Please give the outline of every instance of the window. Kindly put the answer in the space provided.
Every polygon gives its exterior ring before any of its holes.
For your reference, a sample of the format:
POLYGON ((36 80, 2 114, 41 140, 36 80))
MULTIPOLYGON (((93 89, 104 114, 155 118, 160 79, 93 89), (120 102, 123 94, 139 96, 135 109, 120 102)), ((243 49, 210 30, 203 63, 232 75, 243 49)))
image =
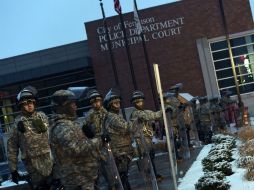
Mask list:
MULTIPOLYGON (((14 118, 19 114, 19 110, 16 104, 16 97, 18 92, 26 86, 29 85, 33 86, 37 88, 38 92, 37 110, 45 112, 45 113, 50 116, 52 107, 51 105, 50 96, 56 91, 62 89, 66 89, 69 87, 76 87, 80 86, 95 87, 95 81, 93 71, 91 67, 87 67, 79 70, 73 70, 68 72, 62 73, 58 73, 57 75, 49 76, 40 79, 36 79, 29 81, 23 82, 19 84, 15 85, 11 85, 6 87, 2 87, 2 93, 0 90, 0 99, 1 97, 0 106, 1 107, 0 114, 0 129, 4 132, 9 132, 13 127, 14 122, 14 118)), ((83 116, 85 112, 87 112, 90 106, 88 101, 78 101, 78 110, 77 112, 79 116, 83 116)))
MULTIPOLYGON (((248 35, 230 39, 230 45, 231 43, 233 57, 235 64, 235 70, 240 91, 241 94, 245 93, 254 92, 254 34, 248 35)), ((212 42, 211 41, 210 46, 215 72, 218 86, 220 92, 226 89, 232 91, 233 94, 236 94, 236 90, 235 85, 233 73, 226 40, 220 40, 222 41, 212 42)))

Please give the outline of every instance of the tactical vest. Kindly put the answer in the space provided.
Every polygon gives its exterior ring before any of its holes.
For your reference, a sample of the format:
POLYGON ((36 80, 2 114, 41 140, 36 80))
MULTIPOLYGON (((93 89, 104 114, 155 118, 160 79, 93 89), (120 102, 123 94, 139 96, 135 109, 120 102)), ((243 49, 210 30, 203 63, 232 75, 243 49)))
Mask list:
POLYGON ((43 125, 48 129, 48 122, 46 117, 44 113, 40 112, 36 112, 33 116, 30 117, 20 116, 14 121, 17 123, 21 121, 23 122, 25 128, 25 132, 23 133, 19 133, 20 137, 21 150, 22 154, 22 159, 27 159, 31 161, 32 165, 38 172, 44 176, 48 176, 51 172, 53 163, 50 154, 50 148, 48 136, 48 130, 44 132, 40 133, 39 133, 37 129, 42 126, 36 126, 36 122, 33 121, 37 120, 35 121, 41 120, 43 125))
POLYGON ((131 144, 131 137, 129 125, 131 123, 128 123, 119 115, 112 113, 109 112, 106 118, 105 123, 105 130, 109 133, 111 140, 110 144, 113 152, 114 156, 119 157, 124 155, 129 156, 127 155, 132 155, 133 152, 131 144))

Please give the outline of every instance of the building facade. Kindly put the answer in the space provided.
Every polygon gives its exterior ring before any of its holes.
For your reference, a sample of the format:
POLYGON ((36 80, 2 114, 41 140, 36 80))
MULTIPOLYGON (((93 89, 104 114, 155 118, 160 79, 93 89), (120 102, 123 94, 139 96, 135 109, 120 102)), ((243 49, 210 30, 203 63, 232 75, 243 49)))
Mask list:
MULTIPOLYGON (((227 89, 233 92, 235 97, 236 92, 233 77, 233 73, 229 57, 228 49, 225 39, 225 33, 219 0, 192 0, 185 0, 138 11, 143 29, 145 44, 146 44, 150 70, 153 63, 159 64, 163 91, 167 91, 175 83, 183 83, 183 92, 187 92, 195 96, 201 96, 205 95, 212 96, 220 95, 221 91, 227 89)), ((39 90, 38 107, 47 114, 51 114, 50 95, 57 90, 75 86, 81 86, 96 87, 104 96, 109 89, 116 86, 108 43, 102 19, 85 23, 88 40, 0 60, 0 108, 0 116, 1 132, 7 135, 13 126, 13 121, 18 112, 16 104, 16 97, 19 91, 29 84, 35 87, 39 90)), ((249 108, 250 114, 254 115, 254 26, 248 0, 222 0, 235 63, 237 76, 243 101, 249 108)), ((113 53, 113 57, 116 63, 116 69, 119 80, 119 86, 125 107, 130 107, 130 97, 134 89, 133 81, 127 55, 119 16, 107 18, 110 41, 113 53)), ((138 89, 143 91, 146 97, 146 108, 154 109, 155 105, 149 80, 148 69, 144 54, 141 38, 138 34, 133 17, 133 13, 123 14, 134 72, 138 89)), ((83 102, 79 107, 79 116, 90 108, 87 102, 83 102)), ((4 154, 0 154, 0 160, 4 160, 4 154)))
MULTIPOLYGON (((163 5, 139 11, 139 16, 141 21, 151 69, 153 63, 159 64, 163 89, 165 92, 173 85, 180 82, 183 83, 183 91, 188 92, 195 96, 207 95, 212 96, 219 95, 222 90, 227 89, 232 90, 234 94, 236 93, 232 77, 232 69, 230 63, 227 46, 225 46, 225 33, 221 8, 219 0, 208 0, 204 2, 203 0, 185 0, 177 2, 163 5)), ((233 1, 222 0, 224 13, 226 18, 227 29, 230 36, 235 62, 236 60, 238 78, 242 95, 253 92, 251 59, 252 49, 252 35, 254 27, 249 2, 248 0, 231 0, 233 1), (250 68, 247 73, 241 69, 245 69, 239 61, 245 55, 249 61, 250 68)), ((88 39, 88 43, 90 50, 97 86, 104 94, 111 87, 115 85, 113 69, 112 69, 105 27, 103 27, 103 19, 85 23, 88 39)), ((120 87, 127 107, 130 105, 129 100, 134 87, 127 55, 119 16, 107 18, 109 37, 120 83, 120 87)), ((124 23, 127 34, 137 87, 145 93, 148 107, 154 108, 151 87, 148 77, 148 70, 147 68, 140 36, 137 33, 133 13, 124 14, 124 23)))

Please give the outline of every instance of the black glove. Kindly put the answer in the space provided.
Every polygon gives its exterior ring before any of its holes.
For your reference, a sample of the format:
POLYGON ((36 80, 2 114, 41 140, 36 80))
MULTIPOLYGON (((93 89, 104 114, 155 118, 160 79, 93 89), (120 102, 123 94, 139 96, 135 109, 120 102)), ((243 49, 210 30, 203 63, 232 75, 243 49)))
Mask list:
POLYGON ((19 178, 19 174, 16 169, 15 171, 11 172, 12 181, 17 184, 18 184, 19 178))
POLYGON ((108 133, 103 133, 101 136, 102 141, 107 143, 111 141, 111 139, 108 133))
POLYGON ((26 129, 24 125, 23 121, 19 121, 17 125, 18 132, 19 130, 21 133, 25 133, 26 131, 26 129))
POLYGON ((185 110, 186 106, 183 104, 181 104, 178 108, 183 111, 185 110))
POLYGON ((165 111, 167 113, 171 113, 172 114, 173 113, 173 109, 169 106, 166 106, 165 111))
POLYGON ((82 128, 82 130, 86 137, 90 138, 94 138, 96 133, 95 130, 95 125, 91 123, 92 124, 87 125, 83 125, 82 128))
POLYGON ((43 122, 41 119, 33 119, 32 122, 33 125, 36 129, 38 133, 43 133, 47 131, 47 127, 43 122))

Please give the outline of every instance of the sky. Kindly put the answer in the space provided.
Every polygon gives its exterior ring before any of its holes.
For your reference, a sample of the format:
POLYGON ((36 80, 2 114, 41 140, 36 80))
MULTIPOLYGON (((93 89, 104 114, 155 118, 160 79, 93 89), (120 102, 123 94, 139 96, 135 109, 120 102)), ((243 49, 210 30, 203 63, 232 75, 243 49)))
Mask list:
MULTIPOLYGON (((99 0, 0 0, 0 59, 6 58, 36 51, 75 42, 87 39, 85 31, 84 22, 96 20, 102 18, 102 15, 100 7, 99 0)), ((172 2, 176 2, 176 0, 137 0, 138 8, 142 9, 172 2)), ((113 7, 113 0, 103 0, 104 7, 106 16, 112 16, 117 15, 113 7)), ((122 12, 124 13, 133 11, 133 0, 120 0, 122 8, 122 12)), ((254 0, 249 0, 251 4, 252 10, 254 10, 254 0)))

